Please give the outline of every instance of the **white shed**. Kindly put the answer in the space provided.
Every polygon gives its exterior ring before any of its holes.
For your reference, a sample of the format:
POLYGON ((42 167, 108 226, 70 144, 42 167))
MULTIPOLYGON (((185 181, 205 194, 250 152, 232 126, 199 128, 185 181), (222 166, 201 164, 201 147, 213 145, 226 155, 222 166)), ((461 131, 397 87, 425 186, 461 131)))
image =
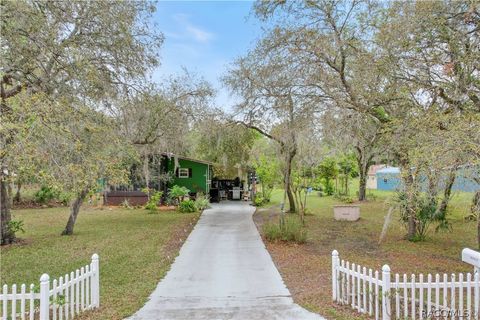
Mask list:
POLYGON ((378 171, 386 167, 388 167, 384 164, 377 164, 375 165, 371 165, 369 169, 367 179, 367 183, 366 185, 367 189, 377 189, 377 180, 376 175, 377 171, 378 171))

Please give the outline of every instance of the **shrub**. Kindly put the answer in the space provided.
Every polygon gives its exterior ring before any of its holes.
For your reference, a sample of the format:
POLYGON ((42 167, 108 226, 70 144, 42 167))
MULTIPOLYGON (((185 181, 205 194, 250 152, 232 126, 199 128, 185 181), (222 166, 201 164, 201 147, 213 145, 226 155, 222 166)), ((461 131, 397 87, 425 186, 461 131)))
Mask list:
POLYGON ((195 201, 195 206, 197 210, 204 210, 209 208, 210 206, 209 197, 205 195, 202 193, 198 193, 196 198, 195 201))
POLYGON ((8 222, 7 227, 8 232, 12 234, 15 234, 19 232, 25 233, 24 226, 24 222, 21 220, 12 220, 8 222))
POLYGON ((42 204, 46 204, 51 201, 53 200, 57 200, 64 205, 68 205, 71 199, 72 195, 69 193, 62 192, 57 189, 58 188, 47 186, 42 186, 40 190, 37 191, 34 195, 34 201, 37 203, 42 204))
POLYGON ((266 202, 263 196, 259 193, 257 193, 254 198, 253 205, 256 206, 261 206, 266 203, 266 202))
POLYGON ((183 186, 181 187, 177 185, 175 185, 169 190, 169 194, 170 198, 176 200, 178 204, 182 202, 186 196, 188 196, 190 191, 189 189, 183 186))
POLYGON ((45 204, 59 196, 59 192, 55 188, 47 186, 42 186, 40 190, 39 190, 34 194, 34 198, 35 202, 43 204, 45 204))
POLYGON ((195 201, 188 199, 190 200, 187 200, 181 201, 178 207, 178 210, 183 213, 187 213, 196 212, 197 210, 195 203, 195 201))
POLYGON ((350 204, 354 203, 356 201, 351 197, 346 195, 336 194, 335 193, 334 197, 339 200, 345 203, 350 204))
POLYGON ((155 191, 150 197, 146 205, 145 204, 145 209, 150 211, 150 213, 157 213, 158 211, 158 207, 157 207, 161 199, 163 192, 159 191, 155 191))
POLYGON ((444 230, 451 230, 451 225, 447 218, 446 214, 437 209, 437 203, 424 194, 417 194, 408 199, 406 191, 398 191, 394 200, 399 204, 402 223, 403 222, 408 229, 409 215, 413 213, 416 224, 415 229, 415 235, 408 239, 414 242, 425 240, 429 229, 432 224, 436 224, 435 231, 444 230))
POLYGON ((325 179, 324 182, 324 190, 327 195, 333 195, 335 191, 333 182, 334 181, 325 179))
POLYGON ((69 204, 72 198, 72 195, 70 193, 60 192, 57 197, 58 201, 64 205, 66 205, 65 206, 69 204))
POLYGON ((268 241, 279 241, 292 242, 301 244, 306 242, 307 238, 307 234, 306 230, 303 226, 299 218, 297 217, 288 216, 284 219, 283 223, 266 223, 263 227, 263 231, 265 236, 268 241))

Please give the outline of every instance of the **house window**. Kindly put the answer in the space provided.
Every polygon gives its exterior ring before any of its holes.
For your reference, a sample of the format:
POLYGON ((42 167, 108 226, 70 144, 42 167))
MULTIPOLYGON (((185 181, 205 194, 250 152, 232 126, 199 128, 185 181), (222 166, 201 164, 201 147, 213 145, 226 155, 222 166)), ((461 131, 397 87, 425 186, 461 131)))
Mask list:
POLYGON ((386 183, 389 181, 385 178, 383 179, 385 184, 386 183))
POLYGON ((181 178, 189 178, 189 169, 187 168, 179 168, 178 173, 178 177, 181 178))

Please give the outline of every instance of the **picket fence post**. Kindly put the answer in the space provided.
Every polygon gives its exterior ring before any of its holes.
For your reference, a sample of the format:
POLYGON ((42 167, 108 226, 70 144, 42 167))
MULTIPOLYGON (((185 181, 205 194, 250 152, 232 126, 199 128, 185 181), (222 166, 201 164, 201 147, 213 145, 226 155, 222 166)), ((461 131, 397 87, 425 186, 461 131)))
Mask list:
POLYGON ((478 272, 476 272, 474 276, 475 287, 474 288, 474 300, 475 298, 474 307, 474 312, 476 319, 479 319, 480 317, 480 273, 478 272))
POLYGON ((337 275, 337 269, 339 265, 339 254, 337 250, 333 250, 332 253, 332 297, 333 301, 337 301, 337 280, 338 282, 337 275))
POLYGON ((385 264, 382 268, 382 320, 390 320, 391 318, 390 307, 390 294, 391 288, 390 283, 391 279, 390 272, 391 271, 389 266, 385 264))
POLYGON ((99 307, 100 305, 100 284, 99 277, 100 279, 99 264, 99 257, 96 253, 92 255, 92 267, 93 271, 92 286, 92 294, 93 306, 95 307, 99 307))
POLYGON ((50 279, 48 274, 43 274, 40 279, 40 320, 49 320, 49 316, 50 296, 50 279))

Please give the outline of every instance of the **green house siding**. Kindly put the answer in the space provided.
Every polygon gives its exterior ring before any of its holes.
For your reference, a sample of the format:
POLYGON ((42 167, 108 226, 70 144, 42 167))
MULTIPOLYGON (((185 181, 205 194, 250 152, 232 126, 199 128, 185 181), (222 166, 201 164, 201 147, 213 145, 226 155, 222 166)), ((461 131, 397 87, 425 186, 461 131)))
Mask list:
POLYGON ((198 192, 209 193, 209 185, 210 175, 209 171, 210 169, 208 164, 193 161, 184 159, 178 159, 179 168, 185 168, 190 169, 191 177, 185 178, 181 178, 176 176, 175 171, 175 163, 173 158, 168 160, 168 171, 173 173, 174 177, 173 181, 169 183, 171 186, 176 185, 183 186, 187 188, 192 192, 198 192))

